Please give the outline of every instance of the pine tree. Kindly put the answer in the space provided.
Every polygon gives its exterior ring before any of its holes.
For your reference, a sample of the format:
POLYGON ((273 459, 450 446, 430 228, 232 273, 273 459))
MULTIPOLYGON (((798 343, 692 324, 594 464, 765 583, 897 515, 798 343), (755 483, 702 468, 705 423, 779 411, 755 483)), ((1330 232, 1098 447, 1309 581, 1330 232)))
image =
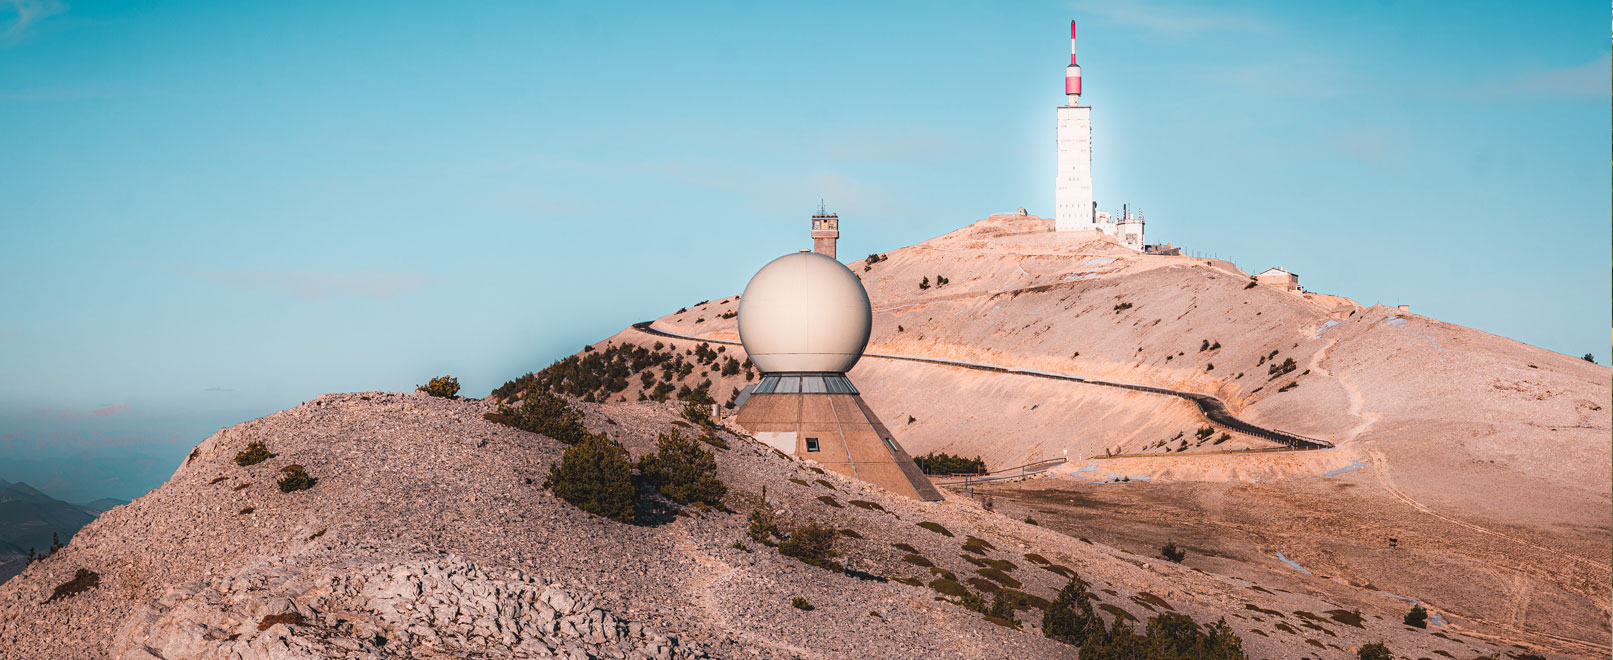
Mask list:
POLYGON ((1096 615, 1086 583, 1077 575, 1072 575, 1067 584, 1061 589, 1056 598, 1045 610, 1042 623, 1044 636, 1070 644, 1081 645, 1091 639, 1104 633, 1102 620, 1096 615))

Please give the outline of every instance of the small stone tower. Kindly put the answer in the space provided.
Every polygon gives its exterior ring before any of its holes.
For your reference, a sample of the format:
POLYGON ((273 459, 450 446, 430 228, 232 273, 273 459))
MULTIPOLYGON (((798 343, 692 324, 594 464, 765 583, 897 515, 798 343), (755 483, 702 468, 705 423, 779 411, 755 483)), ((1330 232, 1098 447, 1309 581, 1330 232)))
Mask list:
POLYGON ((824 205, 820 200, 820 210, 812 216, 811 235, 813 242, 813 252, 826 256, 832 259, 836 259, 836 243, 839 235, 838 226, 838 215, 826 212, 824 205))

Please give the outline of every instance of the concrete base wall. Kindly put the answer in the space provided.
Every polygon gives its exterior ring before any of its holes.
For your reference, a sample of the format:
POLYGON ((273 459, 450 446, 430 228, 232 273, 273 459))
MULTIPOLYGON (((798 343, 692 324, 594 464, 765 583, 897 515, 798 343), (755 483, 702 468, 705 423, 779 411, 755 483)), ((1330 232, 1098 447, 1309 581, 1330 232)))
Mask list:
POLYGON ((791 393, 787 394, 753 394, 738 412, 737 422, 744 429, 778 449, 793 446, 792 455, 817 461, 824 466, 846 476, 863 480, 892 492, 927 501, 940 500, 941 495, 917 467, 913 460, 858 394, 791 393), (809 451, 809 438, 816 440, 817 451, 809 451))

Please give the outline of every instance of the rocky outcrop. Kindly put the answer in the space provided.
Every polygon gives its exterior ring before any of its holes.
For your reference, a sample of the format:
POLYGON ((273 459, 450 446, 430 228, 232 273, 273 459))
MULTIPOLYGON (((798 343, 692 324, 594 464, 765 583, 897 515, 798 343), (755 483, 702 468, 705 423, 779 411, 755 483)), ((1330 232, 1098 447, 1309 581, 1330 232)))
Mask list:
POLYGON ((282 658, 340 658, 358 660, 399 657, 559 658, 574 660, 593 658, 666 660, 709 657, 705 651, 684 646, 676 635, 661 634, 637 622, 626 621, 593 603, 589 593, 516 570, 485 568, 457 556, 435 560, 357 567, 309 576, 282 568, 177 587, 134 614, 118 632, 109 652, 116 660, 282 658))

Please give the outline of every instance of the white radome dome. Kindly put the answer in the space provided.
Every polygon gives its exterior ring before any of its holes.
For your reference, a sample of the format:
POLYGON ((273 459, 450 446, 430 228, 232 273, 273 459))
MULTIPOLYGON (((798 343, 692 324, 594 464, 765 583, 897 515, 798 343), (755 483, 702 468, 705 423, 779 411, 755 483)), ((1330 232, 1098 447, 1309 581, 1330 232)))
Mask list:
POLYGON ((774 259, 753 276, 742 295, 738 312, 738 329, 742 343, 752 362, 763 373, 800 372, 846 373, 857 363, 870 337, 872 321, 869 298, 859 279, 844 265, 824 255, 803 251, 774 259))

